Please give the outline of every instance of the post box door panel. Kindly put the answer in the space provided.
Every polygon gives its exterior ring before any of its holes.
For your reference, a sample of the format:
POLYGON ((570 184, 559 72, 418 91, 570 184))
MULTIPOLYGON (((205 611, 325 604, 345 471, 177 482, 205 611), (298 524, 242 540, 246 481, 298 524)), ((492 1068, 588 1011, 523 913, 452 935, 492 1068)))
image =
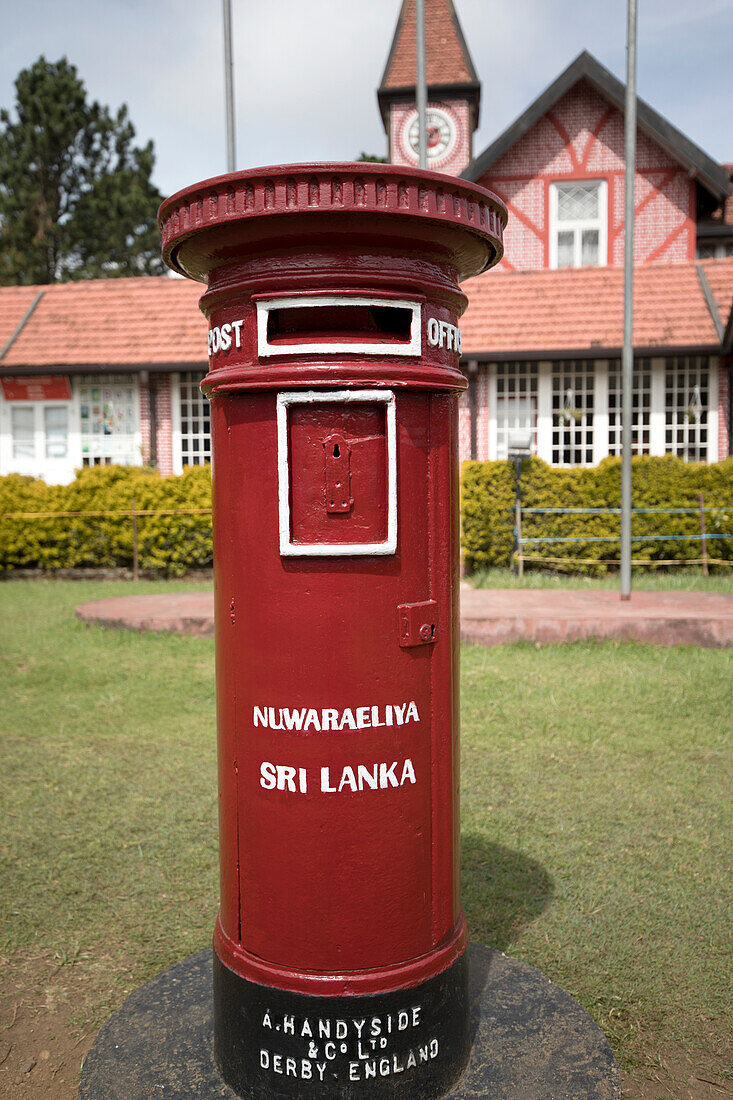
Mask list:
POLYGON ((280 394, 278 398, 278 442, 280 545, 282 555, 342 555, 395 553, 396 545, 396 474, 394 396, 390 391, 332 391, 280 394))

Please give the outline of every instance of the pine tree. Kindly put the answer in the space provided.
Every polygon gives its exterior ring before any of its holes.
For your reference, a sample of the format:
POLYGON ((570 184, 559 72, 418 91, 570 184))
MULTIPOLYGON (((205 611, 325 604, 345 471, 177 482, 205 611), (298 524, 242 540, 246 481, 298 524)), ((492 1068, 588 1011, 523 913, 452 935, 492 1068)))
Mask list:
POLYGON ((0 111, 0 284, 40 284, 81 278, 164 273, 155 214, 162 197, 150 180, 155 158, 152 141, 140 149, 134 145, 135 131, 124 104, 115 115, 99 103, 87 101, 86 89, 74 66, 64 58, 52 64, 42 56, 29 68, 21 72, 16 79, 15 121, 6 110, 0 111))

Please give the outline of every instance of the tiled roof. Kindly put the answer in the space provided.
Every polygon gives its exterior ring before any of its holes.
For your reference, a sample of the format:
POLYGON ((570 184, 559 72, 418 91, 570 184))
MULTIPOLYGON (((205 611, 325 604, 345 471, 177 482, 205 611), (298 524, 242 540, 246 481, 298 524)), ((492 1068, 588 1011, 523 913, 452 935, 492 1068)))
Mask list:
POLYGON ((27 311, 33 304, 41 288, 32 286, 2 288, 2 293, 0 313, 0 353, 12 337, 23 319, 27 311))
MULTIPOLYGON (((623 343, 623 267, 589 267, 556 271, 486 273, 463 284, 471 302, 461 322, 463 355, 532 355, 562 351, 590 353, 619 350, 623 343)), ((696 263, 671 265, 653 264, 636 267, 634 277, 634 344, 636 349, 693 348, 720 349, 720 341, 704 295, 696 263)), ((730 317, 733 303, 733 258, 700 262, 716 299, 723 327, 730 317)))
POLYGON ((207 323, 196 305, 204 289, 198 283, 166 277, 142 277, 82 281, 38 287, 0 287, 0 350, 15 329, 38 292, 43 290, 43 296, 24 328, 0 362, 0 369, 5 373, 11 367, 36 367, 120 364, 204 363, 207 357, 207 323))
MULTIPOLYGON (((45 293, 26 325, 0 363, 0 373, 28 372, 68 367, 147 366, 206 363, 206 322, 198 307, 201 284, 164 277, 80 281, 43 287, 0 287, 0 348, 13 332, 40 290, 45 293)), ((623 269, 618 266, 555 271, 486 273, 463 284, 471 302, 461 322, 463 355, 502 356, 562 352, 592 353, 619 350, 623 340, 623 269)), ((723 329, 730 321, 733 303, 733 262, 732 258, 676 265, 646 265, 636 268, 634 338, 636 349, 697 348, 715 350, 721 346, 697 270, 702 267, 716 302, 723 329)))
MULTIPOLYGON (((425 0, 426 78, 428 85, 477 84, 478 80, 451 0, 425 0)), ((403 0, 400 14, 381 85, 381 90, 414 87, 416 80, 415 0, 403 0)))

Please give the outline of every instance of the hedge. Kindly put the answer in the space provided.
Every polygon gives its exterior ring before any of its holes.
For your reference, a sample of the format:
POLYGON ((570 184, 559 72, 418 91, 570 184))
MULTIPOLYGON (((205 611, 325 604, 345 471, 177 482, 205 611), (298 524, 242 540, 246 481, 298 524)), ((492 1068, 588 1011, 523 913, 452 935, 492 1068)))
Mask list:
MULTIPOLYGON (((157 471, 146 467, 107 466, 83 468, 69 485, 47 485, 41 480, 13 474, 0 479, 0 572, 24 567, 45 569, 131 566, 133 557, 131 510, 133 499, 137 510, 211 509, 211 483, 209 466, 188 467, 181 476, 161 477, 157 471), (81 512, 77 517, 12 519, 14 513, 81 512), (123 511, 129 514, 100 517, 86 516, 82 513, 123 511)), ((178 576, 190 569, 209 567, 212 562, 211 513, 141 516, 138 520, 139 568, 178 576)))
MULTIPOLYGON (((482 462, 468 461, 462 467, 462 541, 466 571, 511 565, 513 550, 515 474, 513 461, 482 462)), ((634 458, 632 464, 633 508, 699 508, 699 495, 703 492, 705 507, 721 506, 725 510, 706 513, 707 533, 733 535, 733 458, 716 464, 687 463, 675 456, 634 458)), ((555 468, 538 459, 524 460, 521 478, 522 508, 620 508, 621 482, 621 459, 609 458, 592 468, 555 468)), ((634 514, 632 521, 632 535, 690 535, 690 540, 632 541, 633 560, 680 562, 701 557, 699 515, 634 514)), ((581 536, 619 536, 620 515, 522 515, 522 537, 581 536)), ((523 550, 527 556, 550 558, 577 558, 589 561, 578 568, 604 573, 609 563, 619 560, 619 542, 559 542, 531 544, 523 550), (601 563, 593 566, 591 558, 601 563)), ((708 557, 729 560, 733 557, 733 541, 708 540, 708 557)))
MULTIPOLYGON (((210 467, 188 467, 181 476, 162 477, 150 467, 85 467, 68 486, 49 486, 40 480, 13 474, 0 479, 0 571, 29 568, 131 567, 132 561, 132 525, 129 514, 134 500, 137 511, 211 509, 210 467), (79 516, 29 519, 8 518, 9 513, 81 512, 79 516), (123 512, 128 514, 102 517, 84 516, 90 512, 123 512)), ((507 462, 465 462, 462 471, 463 550, 467 571, 511 564, 513 549, 514 465, 507 462)), ((707 531, 712 534, 733 534, 733 459, 711 465, 686 463, 675 457, 633 459, 633 507, 697 508, 701 491, 707 507, 721 506, 721 511, 707 513, 707 531)), ((610 458, 594 468, 554 468, 535 458, 524 462, 521 483, 523 508, 620 508, 620 459, 610 458)), ((138 521, 139 568, 177 576, 212 564, 211 515, 205 511, 201 514, 141 516, 138 521)), ((691 535, 689 540, 633 541, 633 559, 646 561, 681 560, 700 557, 699 515, 653 515, 633 516, 633 534, 691 535)), ((620 528, 619 515, 524 516, 523 536, 617 536, 620 528)), ((583 542, 535 544, 526 548, 527 556, 582 559, 588 571, 601 572, 619 556, 619 542, 583 542)), ((733 560, 733 540, 708 541, 709 557, 733 560)))

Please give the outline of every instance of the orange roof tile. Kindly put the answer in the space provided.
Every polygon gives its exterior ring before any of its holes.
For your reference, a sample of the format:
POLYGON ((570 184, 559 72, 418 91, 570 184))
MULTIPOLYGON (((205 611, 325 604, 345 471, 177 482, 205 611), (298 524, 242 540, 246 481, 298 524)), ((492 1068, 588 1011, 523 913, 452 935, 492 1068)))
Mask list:
MULTIPOLYGON (((463 355, 492 355, 616 351, 623 344, 623 267, 589 267, 556 271, 485 273, 463 284, 471 302, 461 322, 463 355)), ((720 343, 704 294, 695 263, 673 265, 653 264, 636 267, 634 278, 634 344, 636 349, 693 348, 719 349, 720 343)), ((707 261, 702 265, 716 299, 723 325, 728 321, 733 303, 733 258, 707 261)))
POLYGON ((5 329, 6 317, 11 318, 10 335, 39 290, 44 292, 41 300, 24 328, 0 362, 0 369, 33 365, 38 367, 107 364, 152 365, 167 363, 204 363, 207 357, 206 321, 196 305, 204 289, 199 284, 162 276, 80 281, 42 287, 0 288, 0 340, 5 329))
MULTIPOLYGON (((477 84, 477 76, 461 31, 452 0, 425 0, 426 78, 428 85, 455 84, 477 84)), ((402 6, 381 85, 381 90, 411 87, 415 85, 416 79, 415 0, 403 0, 402 6)))
MULTIPOLYGON (((198 309, 201 284, 164 277, 81 281, 40 287, 0 287, 0 339, 10 337, 40 289, 44 295, 22 331, 0 363, 0 373, 78 366, 154 367, 169 364, 204 364, 207 356, 205 319, 198 309)), ((622 346, 623 316, 623 269, 618 266, 555 271, 486 273, 463 284, 471 302, 461 322, 463 355, 531 355, 561 351, 586 353, 616 351, 622 346)), ((636 268, 634 339, 636 349, 695 348, 717 349, 721 345, 702 288, 697 268, 705 271, 724 328, 733 314, 733 258, 675 265, 646 265, 636 268)))
POLYGON ((2 289, 2 297, 0 301, 0 353, 13 336, 28 310, 33 304, 38 294, 43 288, 32 286, 15 286, 2 289))

